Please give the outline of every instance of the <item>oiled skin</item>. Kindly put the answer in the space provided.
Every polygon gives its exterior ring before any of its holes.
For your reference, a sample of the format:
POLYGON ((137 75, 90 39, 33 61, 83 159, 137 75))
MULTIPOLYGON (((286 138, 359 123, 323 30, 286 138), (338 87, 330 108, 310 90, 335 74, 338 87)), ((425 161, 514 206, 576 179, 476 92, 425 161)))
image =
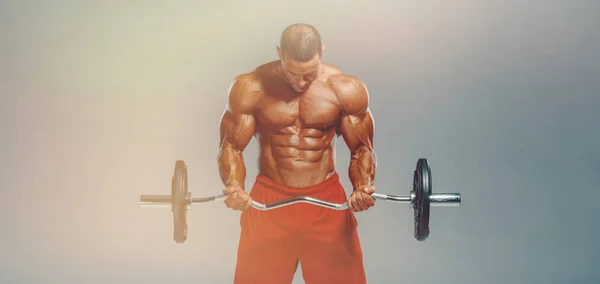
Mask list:
POLYGON ((376 164, 373 142, 374 123, 369 107, 369 98, 367 89, 358 78, 344 74, 337 68, 321 63, 318 75, 306 92, 300 94, 293 91, 281 75, 281 66, 278 60, 258 67, 252 72, 240 75, 233 81, 229 91, 229 101, 220 122, 220 150, 218 159, 221 178, 225 186, 237 186, 243 189, 246 177, 246 169, 242 153, 252 138, 256 136, 260 145, 259 163, 259 173, 276 182, 289 187, 300 188, 319 184, 331 175, 335 170, 335 160, 334 137, 341 135, 351 153, 351 161, 348 169, 350 180, 355 190, 365 186, 373 186, 376 164))

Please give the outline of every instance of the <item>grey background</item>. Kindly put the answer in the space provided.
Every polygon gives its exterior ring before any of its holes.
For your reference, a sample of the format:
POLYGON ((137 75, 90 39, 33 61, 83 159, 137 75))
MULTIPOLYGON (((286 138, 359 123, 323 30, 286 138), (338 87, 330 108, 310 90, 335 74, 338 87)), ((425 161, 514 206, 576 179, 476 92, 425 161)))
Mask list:
MULTIPOLYGON (((357 215, 368 283, 594 283, 600 281, 598 234, 600 167, 599 109, 600 105, 600 6, 597 1, 344 1, 257 1, 241 4, 230 1, 181 1, 169 4, 161 1, 3 1, 0 5, 0 67, 1 187, 0 283, 232 283, 239 229, 239 213, 228 210, 221 204, 196 205, 189 214, 190 237, 183 246, 172 242, 172 218, 168 209, 140 209, 139 194, 168 193, 175 159, 184 159, 188 165, 191 191, 196 196, 218 194, 221 188, 216 165, 218 124, 231 78, 276 57, 275 49, 282 28, 294 22, 308 22, 320 29, 326 48, 323 60, 363 79, 369 88, 376 127, 375 147, 378 154, 377 191, 405 196, 417 158, 426 156, 432 165, 435 192, 460 192, 464 198, 461 208, 432 208, 431 237, 422 244, 412 238, 412 213, 407 206, 384 203, 357 215)), ((348 157, 343 141, 339 139, 337 167, 349 192, 347 173, 348 157)), ((256 142, 252 142, 245 155, 248 162, 248 186, 256 173, 256 142)), ((299 269, 294 283, 304 283, 299 269)))

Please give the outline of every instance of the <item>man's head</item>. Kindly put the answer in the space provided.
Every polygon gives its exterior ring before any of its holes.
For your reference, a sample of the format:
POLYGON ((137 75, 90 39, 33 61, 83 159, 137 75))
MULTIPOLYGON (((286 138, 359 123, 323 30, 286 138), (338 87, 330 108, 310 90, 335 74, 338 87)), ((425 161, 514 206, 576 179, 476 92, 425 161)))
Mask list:
POLYGON ((319 32, 313 26, 306 24, 294 24, 289 26, 282 32, 280 45, 277 49, 278 55, 281 61, 284 78, 288 81, 296 92, 304 92, 317 77, 320 65, 321 56, 324 49, 319 32))

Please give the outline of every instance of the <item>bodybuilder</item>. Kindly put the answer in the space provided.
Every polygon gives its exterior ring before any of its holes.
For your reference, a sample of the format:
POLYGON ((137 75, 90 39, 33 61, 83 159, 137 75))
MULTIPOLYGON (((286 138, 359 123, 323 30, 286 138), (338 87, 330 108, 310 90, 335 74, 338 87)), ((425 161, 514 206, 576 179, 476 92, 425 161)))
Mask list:
POLYGON ((358 78, 345 74, 336 67, 321 62, 323 47, 319 33, 312 25, 294 23, 283 31, 277 52, 279 60, 261 65, 251 72, 237 76, 230 86, 228 103, 220 123, 220 150, 218 159, 220 175, 225 187, 224 192, 229 197, 224 201, 228 208, 243 211, 240 219, 241 231, 235 275, 235 283, 291 283, 299 262, 302 262, 302 272, 305 283, 367 283, 362 262, 362 251, 357 233, 357 224, 354 213, 365 210, 374 205, 373 192, 376 161, 373 145, 374 122, 369 109, 369 96, 365 86, 358 78), (294 196, 308 196, 336 203, 348 202, 350 210, 338 211, 303 203, 267 211, 249 209, 253 200, 262 203, 269 203, 294 196), (351 154, 348 172, 353 189, 352 193, 347 197, 335 167, 334 139, 341 135, 351 154), (246 168, 242 153, 252 138, 257 137, 260 146, 259 171, 250 193, 245 190, 246 168))

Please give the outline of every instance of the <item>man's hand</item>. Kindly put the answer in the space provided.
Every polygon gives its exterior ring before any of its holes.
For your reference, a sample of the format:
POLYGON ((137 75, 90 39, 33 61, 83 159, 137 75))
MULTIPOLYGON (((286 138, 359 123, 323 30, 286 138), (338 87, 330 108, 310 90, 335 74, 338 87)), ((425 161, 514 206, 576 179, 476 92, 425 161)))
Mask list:
POLYGON ((228 208, 241 211, 248 209, 252 206, 252 200, 248 193, 240 187, 236 186, 227 186, 223 191, 224 194, 229 196, 224 202, 228 208))
POLYGON ((375 202, 374 198, 370 195, 375 191, 375 186, 363 186, 353 191, 350 196, 348 200, 348 204, 350 209, 354 212, 360 212, 366 210, 371 207, 374 206, 375 202))

